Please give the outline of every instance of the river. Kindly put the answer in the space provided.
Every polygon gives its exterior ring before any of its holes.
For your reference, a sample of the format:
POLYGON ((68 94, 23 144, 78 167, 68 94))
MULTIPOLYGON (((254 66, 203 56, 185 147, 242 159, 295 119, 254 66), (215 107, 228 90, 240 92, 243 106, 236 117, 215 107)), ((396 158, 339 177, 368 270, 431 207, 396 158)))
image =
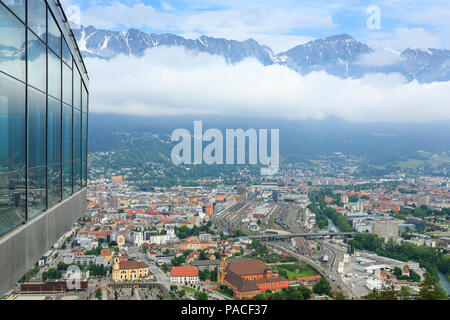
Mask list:
POLYGON ((443 287, 447 294, 448 295, 450 295, 450 283, 446 276, 443 273, 439 272, 438 274, 439 278, 439 282, 442 287, 443 287))
POLYGON ((333 232, 339 232, 339 230, 333 222, 332 220, 327 217, 328 221, 328 229, 333 232))

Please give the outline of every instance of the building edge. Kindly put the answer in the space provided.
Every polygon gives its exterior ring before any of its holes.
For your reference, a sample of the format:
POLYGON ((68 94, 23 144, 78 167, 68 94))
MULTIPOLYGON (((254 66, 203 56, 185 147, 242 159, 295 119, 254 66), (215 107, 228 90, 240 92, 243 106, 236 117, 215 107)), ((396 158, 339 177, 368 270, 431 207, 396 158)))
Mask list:
POLYGON ((0 297, 7 293, 15 288, 18 281, 27 271, 31 269, 42 256, 47 251, 72 227, 73 223, 80 219, 85 212, 86 204, 86 195, 87 189, 85 188, 53 207, 49 209, 34 219, 26 223, 0 238, 0 297))

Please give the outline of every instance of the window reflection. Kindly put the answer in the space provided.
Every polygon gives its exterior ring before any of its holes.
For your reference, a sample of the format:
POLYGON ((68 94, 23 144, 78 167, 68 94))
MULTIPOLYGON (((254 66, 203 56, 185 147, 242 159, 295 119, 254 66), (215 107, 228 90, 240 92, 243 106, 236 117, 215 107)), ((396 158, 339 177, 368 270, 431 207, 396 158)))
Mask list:
POLYGON ((46 29, 46 13, 47 9, 44 0, 32 0, 28 2, 28 10, 27 8, 28 16, 28 25, 44 42, 46 41, 45 37, 46 29))
POLYGON ((1 0, 0 7, 0 236, 12 230, 24 222, 37 216, 87 184, 87 123, 88 97, 88 93, 70 52, 69 48, 45 0, 28 0, 28 11, 24 0, 1 0), (28 18, 29 30, 24 24, 28 18))
POLYGON ((1 139, 0 148, 0 174, 24 170, 25 166, 25 86, 20 82, 0 73, 0 135, 1 139))
POLYGON ((72 56, 70 52, 69 48, 65 40, 63 40, 62 49, 63 60, 67 63, 70 68, 72 65, 72 56))
POLYGON ((62 39, 61 37, 61 33, 53 17, 49 10, 48 15, 48 44, 49 48, 53 50, 60 58, 61 55, 61 43, 62 39))
POLYGON ((72 108, 64 104, 63 105, 63 197, 66 198, 72 194, 72 164, 73 166, 72 157, 73 152, 72 135, 72 108))
POLYGON ((87 113, 88 111, 88 96, 86 88, 83 83, 82 88, 82 111, 87 113))
POLYGON ((26 0, 2 0, 3 3, 7 6, 23 21, 25 21, 25 4, 26 0))
POLYGON ((73 153, 74 181, 74 193, 81 189, 81 111, 74 109, 74 138, 73 145, 74 149, 73 153))
POLYGON ((61 60, 54 54, 50 51, 49 50, 48 57, 48 93, 54 97, 58 99, 61 99, 61 60))
POLYGON ((87 114, 83 113, 82 116, 82 185, 84 188, 87 184, 87 134, 88 130, 87 125, 88 125, 87 120, 87 114))
POLYGON ((25 172, 23 170, 8 174, 0 174, 0 236, 20 225, 25 221, 25 172))
POLYGON ((25 219, 25 112, 25 86, 20 82, 0 73, 0 135, 1 139, 0 148, 0 236, 21 224, 25 219))
POLYGON ((30 32, 28 32, 28 83, 33 86, 43 91, 46 91, 46 46, 37 38, 30 32))
POLYGON ((63 101, 68 104, 72 105, 72 70, 67 67, 67 65, 63 64, 63 101))
POLYGON ((0 5, 0 60, 0 70, 13 76, 20 80, 25 81, 25 26, 20 22, 4 7, 0 5))
POLYGON ((42 213, 46 208, 46 166, 42 167, 34 168, 28 170, 28 191, 27 195, 28 211, 28 219, 31 219, 42 213))
POLYGON ((48 197, 49 207, 53 206, 59 202, 62 196, 61 183, 61 102, 50 97, 48 101, 48 197))
POLYGON ((73 76, 74 82, 73 89, 74 87, 73 101, 74 103, 73 104, 74 108, 81 110, 81 77, 76 67, 74 67, 73 70, 73 76))
POLYGON ((28 90, 28 196, 28 218, 32 218, 39 214, 46 209, 46 150, 47 146, 46 141, 46 96, 38 91, 30 88, 28 90))

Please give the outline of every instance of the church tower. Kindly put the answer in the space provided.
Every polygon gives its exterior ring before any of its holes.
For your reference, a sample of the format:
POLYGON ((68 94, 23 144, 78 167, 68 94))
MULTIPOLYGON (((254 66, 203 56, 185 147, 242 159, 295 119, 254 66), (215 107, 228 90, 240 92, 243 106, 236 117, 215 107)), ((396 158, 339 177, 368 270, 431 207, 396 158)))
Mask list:
POLYGON ((118 256, 114 256, 113 261, 113 276, 112 274, 113 281, 119 281, 120 273, 120 268, 119 264, 120 260, 118 256))
POLYGON ((220 268, 218 271, 218 284, 220 285, 224 285, 224 278, 226 277, 227 273, 226 271, 227 267, 227 257, 224 255, 222 255, 221 261, 220 268))

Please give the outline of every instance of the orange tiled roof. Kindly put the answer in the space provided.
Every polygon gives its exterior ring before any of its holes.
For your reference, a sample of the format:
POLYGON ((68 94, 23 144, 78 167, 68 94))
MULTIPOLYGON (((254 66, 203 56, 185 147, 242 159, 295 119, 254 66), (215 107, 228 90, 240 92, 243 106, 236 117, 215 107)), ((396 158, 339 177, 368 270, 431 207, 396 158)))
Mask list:
POLYGON ((173 267, 171 270, 171 276, 174 277, 197 277, 199 274, 199 269, 196 267, 173 267))

